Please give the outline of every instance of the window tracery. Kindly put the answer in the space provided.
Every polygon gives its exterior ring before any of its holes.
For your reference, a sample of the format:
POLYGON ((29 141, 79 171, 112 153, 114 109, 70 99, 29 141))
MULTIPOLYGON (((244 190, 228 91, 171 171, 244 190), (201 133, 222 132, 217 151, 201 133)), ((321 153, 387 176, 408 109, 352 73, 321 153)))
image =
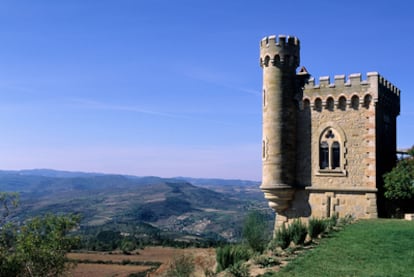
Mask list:
POLYGON ((329 127, 322 132, 320 137, 319 144, 319 173, 339 173, 343 172, 345 162, 343 158, 344 148, 343 144, 343 140, 338 132, 334 129, 329 127))

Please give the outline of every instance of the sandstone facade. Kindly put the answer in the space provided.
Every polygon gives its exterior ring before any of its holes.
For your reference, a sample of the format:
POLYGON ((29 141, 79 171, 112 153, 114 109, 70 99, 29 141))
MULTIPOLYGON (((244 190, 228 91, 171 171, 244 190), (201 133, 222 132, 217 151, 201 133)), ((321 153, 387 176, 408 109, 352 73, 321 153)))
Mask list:
POLYGON ((284 224, 295 218, 323 217, 352 215, 357 218, 375 218, 383 212, 382 188, 383 184, 382 175, 395 165, 396 155, 396 119, 400 111, 400 90, 375 72, 368 73, 364 79, 361 74, 335 75, 332 82, 329 77, 320 77, 317 83, 303 67, 296 73, 300 60, 300 46, 298 38, 282 36, 265 37, 261 42, 260 64, 263 69, 263 178, 261 187, 270 205, 277 213, 276 225, 284 224))

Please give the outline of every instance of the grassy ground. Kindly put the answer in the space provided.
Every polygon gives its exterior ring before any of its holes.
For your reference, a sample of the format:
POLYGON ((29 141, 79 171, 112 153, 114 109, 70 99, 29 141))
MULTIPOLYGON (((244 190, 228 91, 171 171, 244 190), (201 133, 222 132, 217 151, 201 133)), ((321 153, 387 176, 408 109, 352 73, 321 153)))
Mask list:
POLYGON ((383 276, 414 276, 414 222, 399 220, 389 220, 379 219, 377 220, 362 220, 357 223, 347 226, 342 231, 333 233, 331 238, 322 240, 320 245, 314 249, 306 252, 290 263, 284 269, 272 276, 383 276))

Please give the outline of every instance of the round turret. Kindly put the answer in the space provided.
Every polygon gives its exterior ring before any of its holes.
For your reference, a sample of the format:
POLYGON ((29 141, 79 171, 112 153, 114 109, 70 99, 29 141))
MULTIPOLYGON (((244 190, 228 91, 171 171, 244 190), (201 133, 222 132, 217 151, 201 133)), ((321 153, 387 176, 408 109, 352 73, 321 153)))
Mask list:
POLYGON ((294 70, 299 66, 300 62, 300 44, 299 40, 295 37, 288 36, 282 35, 277 36, 279 37, 273 36, 266 37, 261 40, 260 47, 260 63, 261 67, 273 65, 278 67, 289 68, 294 70))
POLYGON ((298 88, 298 80, 296 76, 296 69, 299 65, 300 57, 300 44, 297 38, 280 35, 276 38, 275 36, 270 36, 263 39, 260 44, 260 64, 263 70, 263 169, 261 189, 265 192, 265 198, 269 200, 269 205, 279 213, 288 208, 289 202, 293 197, 296 172, 296 124, 298 88))

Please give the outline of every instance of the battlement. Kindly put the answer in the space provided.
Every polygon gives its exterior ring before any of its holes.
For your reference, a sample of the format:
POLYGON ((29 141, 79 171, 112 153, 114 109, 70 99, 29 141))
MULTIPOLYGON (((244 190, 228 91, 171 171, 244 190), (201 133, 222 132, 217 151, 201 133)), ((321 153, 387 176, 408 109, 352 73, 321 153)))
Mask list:
POLYGON ((329 76, 321 76, 318 83, 315 82, 315 78, 310 78, 305 86, 305 89, 335 88, 356 87, 377 87, 388 91, 396 95, 396 96, 400 96, 400 90, 394 85, 383 77, 377 72, 368 72, 366 75, 366 79, 364 80, 361 79, 362 74, 358 73, 350 74, 347 79, 345 75, 335 75, 332 83, 329 76))
POLYGON ((275 66, 287 66, 296 68, 299 66, 300 54, 300 43, 299 39, 293 36, 280 35, 278 36, 273 35, 271 36, 265 37, 261 40, 260 45, 260 63, 261 67, 271 64, 275 66))
POLYGON ((300 46, 300 42, 298 38, 293 36, 279 35, 277 37, 274 35, 270 36, 268 36, 263 38, 260 43, 260 46, 263 47, 268 47, 273 44, 275 45, 282 46, 288 45, 289 46, 299 47, 300 46))

